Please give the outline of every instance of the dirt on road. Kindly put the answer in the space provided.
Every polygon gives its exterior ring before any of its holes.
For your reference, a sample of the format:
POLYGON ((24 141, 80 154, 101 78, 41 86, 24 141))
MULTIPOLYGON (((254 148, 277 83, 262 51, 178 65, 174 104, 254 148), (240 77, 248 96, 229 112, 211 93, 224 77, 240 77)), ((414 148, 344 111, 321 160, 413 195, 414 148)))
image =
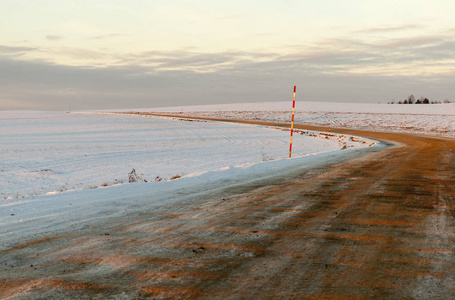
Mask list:
MULTIPOLYGON (((455 139, 337 129, 331 131, 395 142, 400 146, 372 152, 349 160, 302 172, 294 179, 274 183, 264 182, 230 187, 223 193, 206 197, 195 196, 191 201, 170 206, 165 212, 144 211, 133 220, 129 217, 115 219, 94 228, 31 241, 0 252, 0 298, 48 299, 95 298, 129 299, 164 298, 229 298, 233 299, 308 298, 361 298, 455 298, 455 139)), ((301 125, 296 128, 315 130, 326 128, 301 125)))

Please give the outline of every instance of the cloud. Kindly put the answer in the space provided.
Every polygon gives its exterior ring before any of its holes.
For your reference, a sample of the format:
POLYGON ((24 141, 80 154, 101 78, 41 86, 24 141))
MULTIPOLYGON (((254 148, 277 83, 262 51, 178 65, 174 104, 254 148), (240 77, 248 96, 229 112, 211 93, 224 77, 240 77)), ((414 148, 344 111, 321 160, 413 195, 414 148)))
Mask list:
POLYGON ((18 47, 10 46, 0 45, 0 55, 9 56, 20 56, 28 52, 36 50, 36 48, 30 47, 18 47))
POLYGON ((383 46, 389 49, 395 48, 406 48, 411 49, 413 48, 436 44, 445 42, 448 38, 453 39, 452 37, 443 36, 439 35, 427 35, 425 36, 418 36, 392 39, 382 43, 382 47, 383 46))
POLYGON ((455 36, 441 34, 439 35, 411 36, 405 38, 385 39, 373 42, 352 37, 326 39, 309 47, 302 45, 293 45, 293 53, 283 56, 290 61, 300 62, 324 72, 376 73, 390 76, 420 72, 441 73, 454 72, 453 61, 455 54, 455 36))
POLYGON ((375 33, 387 33, 405 31, 417 29, 421 29, 422 27, 423 26, 412 24, 409 24, 405 25, 398 26, 378 27, 374 27, 356 31, 356 33, 368 33, 366 34, 375 33))
POLYGON ((95 36, 90 39, 101 40, 113 38, 126 36, 125 34, 115 33, 111 34, 108 34, 95 36))
POLYGON ((68 47, 52 47, 46 48, 42 47, 44 48, 35 49, 42 54, 44 54, 45 60, 50 61, 55 60, 58 58, 62 60, 68 60, 77 62, 90 60, 93 61, 105 62, 106 59, 109 59, 109 55, 103 52, 89 49, 82 48, 68 47))
POLYGON ((26 101, 6 99, 4 98, 0 98, 0 110, 9 108, 19 110, 32 110, 36 107, 31 103, 26 101))
POLYGON ((65 110, 70 103, 75 109, 94 109, 152 107, 179 105, 286 100, 289 95, 289 86, 299 85, 304 92, 302 98, 308 101, 338 101, 342 102, 389 101, 405 97, 410 94, 424 95, 436 100, 455 97, 452 93, 452 83, 455 78, 455 38, 447 34, 412 36, 399 39, 385 39, 377 41, 361 39, 357 36, 326 39, 311 45, 294 45, 288 48, 288 52, 253 52, 234 50, 212 53, 205 53, 193 48, 174 51, 148 51, 140 53, 114 55, 96 51, 63 47, 40 49, 29 47, 0 46, 0 109, 26 108, 65 110), (89 67, 66 66, 48 62, 19 60, 18 55, 32 51, 45 52, 51 55, 64 55, 78 59, 104 60, 112 63, 97 67, 93 64, 89 67))
POLYGON ((232 65, 258 60, 268 60, 278 56, 276 53, 256 53, 232 50, 216 53, 208 53, 186 50, 180 50, 176 51, 151 51, 134 54, 118 56, 115 64, 118 66, 126 65, 130 66, 134 65, 147 66, 157 71, 176 70, 187 70, 197 72, 213 72, 228 68, 232 65))
POLYGON ((58 41, 63 39, 63 37, 62 36, 52 35, 47 35, 46 38, 47 40, 52 41, 58 41))
MULTIPOLYGON (((63 47, 52 47, 36 49, 32 48, 4 47, 8 53, 13 53, 20 55, 33 51, 33 57, 46 61, 96 67, 115 68, 123 68, 132 72, 148 74, 167 71, 185 71, 201 73, 213 73, 245 66, 256 66, 258 62, 263 66, 276 64, 280 68, 301 68, 326 73, 344 72, 357 73, 373 72, 377 74, 390 75, 398 73, 402 74, 420 68, 427 70, 432 68, 431 72, 437 72, 437 68, 441 69, 440 65, 430 66, 425 61, 437 61, 447 63, 454 55, 453 46, 455 42, 455 38, 447 34, 438 35, 410 36, 404 38, 385 39, 375 40, 363 39, 358 36, 328 38, 309 45, 304 44, 288 46, 287 51, 277 52, 259 52, 243 51, 235 49, 212 53, 206 53, 194 48, 189 48, 172 51, 149 51, 134 53, 114 53, 112 49, 108 51, 101 49, 96 50, 83 48, 63 47)), ((31 59, 32 55, 27 55, 26 59, 31 59)))
MULTIPOLYGON (((387 102, 394 98, 406 97, 409 93, 427 95, 433 99, 451 98, 454 74, 436 75, 428 76, 423 74, 403 75, 353 74, 349 72, 329 72, 331 70, 344 68, 341 62, 354 60, 350 58, 338 58, 340 65, 321 68, 313 59, 280 57, 274 60, 259 62, 250 60, 208 73, 201 73, 188 70, 162 70, 158 71, 142 66, 132 65, 107 68, 95 68, 63 66, 49 63, 21 61, 7 58, 0 59, 0 109, 18 109, 22 108, 48 110, 65 110, 70 103, 74 109, 101 109, 170 106, 243 102, 274 101, 289 100, 291 87, 296 84, 302 92, 300 96, 301 101, 375 102, 380 101, 387 102)), ((329 57, 326 59, 337 60, 329 57)))

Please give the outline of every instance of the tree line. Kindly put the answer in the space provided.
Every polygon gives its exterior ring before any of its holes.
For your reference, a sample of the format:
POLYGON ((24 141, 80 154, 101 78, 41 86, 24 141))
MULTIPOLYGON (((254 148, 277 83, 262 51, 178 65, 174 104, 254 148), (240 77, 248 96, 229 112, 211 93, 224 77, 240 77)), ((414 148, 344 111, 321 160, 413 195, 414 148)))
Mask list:
MULTIPOLYGON (((428 98, 424 97, 423 96, 416 100, 414 96, 412 94, 403 101, 400 101, 396 103, 399 104, 436 104, 447 103, 451 103, 451 101, 446 99, 443 102, 439 101, 430 101, 428 98)), ((395 104, 395 101, 391 101, 393 102, 388 102, 388 104, 395 104)))

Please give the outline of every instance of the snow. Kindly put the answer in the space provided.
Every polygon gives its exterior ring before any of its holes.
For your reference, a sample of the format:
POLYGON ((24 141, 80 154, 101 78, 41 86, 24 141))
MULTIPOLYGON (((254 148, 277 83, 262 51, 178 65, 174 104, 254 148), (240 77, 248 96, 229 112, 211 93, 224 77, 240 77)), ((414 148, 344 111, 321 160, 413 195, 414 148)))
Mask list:
MULTIPOLYGON (((307 112, 326 112, 376 114, 424 114, 439 115, 444 114, 455 115, 455 103, 445 104, 414 104, 410 105, 369 103, 346 103, 324 102, 313 102, 299 101, 297 96, 295 106, 296 111, 307 112)), ((200 112, 237 111, 251 111, 256 112, 260 111, 279 112, 285 111, 289 113, 292 108, 292 98, 291 101, 252 103, 221 104, 215 105, 180 106, 142 109, 138 109, 138 111, 173 112, 200 112)))
MULTIPOLYGON (((295 122, 308 124, 379 131, 400 132, 449 136, 455 136, 455 104, 414 104, 410 105, 400 104, 356 103, 305 102, 297 99, 295 107, 295 122)), ((260 120, 284 122, 289 120, 289 112, 292 107, 292 101, 285 102, 254 103, 175 107, 170 107, 150 109, 142 109, 137 111, 172 112, 186 115, 229 118, 251 120, 260 120)))
MULTIPOLYGON (((185 122, 162 118, 151 118, 129 115, 42 113, 0 113, 1 124, 0 199, 23 198, 36 195, 51 194, 71 190, 88 189, 128 182, 128 174, 133 168, 148 181, 154 181, 158 177, 164 180, 177 176, 187 176, 238 165, 259 163, 264 160, 285 158, 288 153, 289 133, 256 126, 211 122, 185 122)), ((317 138, 306 135, 296 135, 293 143, 294 157, 340 150, 344 145, 364 148, 367 144, 350 142, 347 136, 334 137, 327 139, 322 135, 317 138)))
MULTIPOLYGON (((0 249, 34 238, 102 223, 105 219, 127 214, 133 214, 145 209, 157 209, 172 203, 183 203, 205 193, 215 193, 233 185, 286 176, 300 170, 355 155, 359 152, 385 146, 369 139, 297 130, 293 140, 293 158, 288 160, 289 132, 279 128, 207 121, 180 121, 170 118, 88 112, 71 113, 24 111, 9 111, 0 113, 0 249), (128 183, 128 175, 133 168, 149 182, 128 183), (346 145, 348 151, 339 151, 346 145)), ((297 100, 295 122, 361 129, 455 136, 455 104, 417 105, 301 102, 297 100)), ((233 104, 122 110, 127 111, 168 112, 184 115, 289 122, 291 101, 284 102, 233 104)))
POLYGON ((169 203, 185 201, 198 193, 211 192, 232 185, 286 174, 355 153, 376 144, 376 141, 342 135, 331 135, 315 132, 297 131, 293 140, 293 159, 287 159, 289 146, 289 132, 269 127, 217 122, 195 121, 191 122, 162 118, 114 114, 13 111, 0 113, 0 249, 30 238, 85 226, 90 223, 147 208, 158 207, 169 203), (128 183, 128 174, 133 168, 146 179, 147 183, 128 183), (175 180, 170 179, 177 175, 182 177, 175 180), (346 145, 348 151, 339 151, 346 145), (155 181, 158 176, 164 180, 155 181))

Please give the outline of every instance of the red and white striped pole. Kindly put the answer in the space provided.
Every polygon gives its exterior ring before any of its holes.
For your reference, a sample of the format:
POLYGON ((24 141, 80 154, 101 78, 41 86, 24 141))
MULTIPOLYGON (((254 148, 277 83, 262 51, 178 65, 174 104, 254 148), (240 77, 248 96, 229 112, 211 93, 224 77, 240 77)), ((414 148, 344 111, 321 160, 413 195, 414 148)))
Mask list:
POLYGON ((295 111, 295 100, 296 90, 296 86, 294 86, 293 101, 292 113, 291 128, 290 143, 289 154, 289 158, 291 158, 292 148, 293 130, 294 117, 295 111))

